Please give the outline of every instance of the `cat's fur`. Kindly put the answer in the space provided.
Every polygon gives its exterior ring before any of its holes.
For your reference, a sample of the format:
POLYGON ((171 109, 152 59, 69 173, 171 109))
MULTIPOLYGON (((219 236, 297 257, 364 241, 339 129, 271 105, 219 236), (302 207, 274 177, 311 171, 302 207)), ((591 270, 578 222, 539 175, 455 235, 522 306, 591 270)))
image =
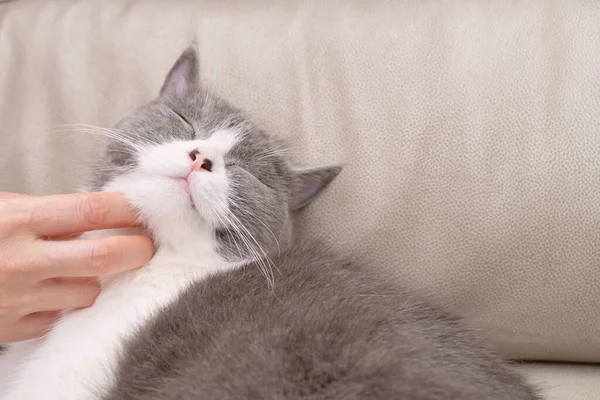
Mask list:
POLYGON ((106 400, 135 399, 300 399, 322 400, 331 399, 483 400, 488 399, 527 400, 536 398, 509 367, 480 344, 455 316, 422 301, 411 292, 336 256, 319 244, 309 242, 302 245, 294 245, 272 259, 282 273, 276 274, 273 291, 264 282, 264 277, 254 265, 213 276, 194 285, 139 333, 123 355, 117 383, 106 400))
POLYGON ((460 320, 375 271, 341 259, 318 242, 297 243, 292 236, 292 212, 304 206, 340 173, 338 166, 299 170, 292 168, 284 156, 279 141, 256 128, 240 111, 201 89, 196 50, 189 47, 168 74, 159 98, 140 108, 108 133, 114 138, 96 169, 89 189, 123 192, 136 208, 158 247, 152 262, 140 270, 102 280, 103 290, 93 307, 66 313, 44 339, 13 345, 0 360, 20 361, 1 391, 2 399, 94 400, 146 399, 150 400, 201 399, 299 399, 530 400, 539 399, 516 373, 482 344, 462 324, 460 320), (196 163, 206 158, 210 164, 196 163))

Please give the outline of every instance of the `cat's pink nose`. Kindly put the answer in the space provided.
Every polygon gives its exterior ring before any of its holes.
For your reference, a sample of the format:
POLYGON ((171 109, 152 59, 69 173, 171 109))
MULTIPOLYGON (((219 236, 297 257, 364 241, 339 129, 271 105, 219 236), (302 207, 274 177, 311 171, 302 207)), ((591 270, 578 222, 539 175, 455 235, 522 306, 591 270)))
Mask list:
POLYGON ((210 172, 212 170, 213 162, 207 158, 201 157, 200 152, 196 149, 189 153, 190 158, 192 161, 191 167, 191 171, 198 171, 202 169, 210 172))
POLYGON ((212 165, 213 165, 211 160, 204 158, 202 159, 196 159, 193 163, 192 161, 191 169, 192 171, 205 170, 211 172, 212 170, 212 165))

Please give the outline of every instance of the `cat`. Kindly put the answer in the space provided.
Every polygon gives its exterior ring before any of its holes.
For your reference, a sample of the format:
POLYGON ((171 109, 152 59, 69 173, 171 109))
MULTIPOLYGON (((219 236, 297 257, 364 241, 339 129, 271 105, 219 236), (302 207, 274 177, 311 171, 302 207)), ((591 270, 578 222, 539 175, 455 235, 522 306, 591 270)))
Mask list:
MULTIPOLYGON (((336 178, 342 169, 335 165, 306 168, 294 168, 284 154, 282 141, 256 127, 243 113, 201 86, 197 50, 193 45, 185 50, 168 73, 156 99, 142 106, 107 132, 112 139, 93 168, 88 190, 121 191, 134 206, 158 250, 149 264, 138 270, 102 279, 102 292, 92 307, 66 312, 43 339, 13 344, 0 359, 5 372, 0 399, 91 400, 284 399, 531 400, 540 398, 511 367, 477 339, 458 318, 379 272, 340 257, 320 240, 296 240, 292 233, 294 216, 336 178)), ((114 231, 90 233, 86 236, 111 235, 114 231)))

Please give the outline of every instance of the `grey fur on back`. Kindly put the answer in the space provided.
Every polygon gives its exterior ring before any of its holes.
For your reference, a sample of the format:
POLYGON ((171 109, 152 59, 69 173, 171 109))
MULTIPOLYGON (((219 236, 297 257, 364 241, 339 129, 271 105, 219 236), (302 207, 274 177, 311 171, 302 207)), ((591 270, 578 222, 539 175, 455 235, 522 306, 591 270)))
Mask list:
MULTIPOLYGON (((324 168, 295 172, 283 155, 276 152, 277 144, 269 135, 257 129, 236 109, 216 97, 209 97, 198 88, 196 54, 187 50, 177 62, 164 85, 159 99, 146 105, 118 125, 123 131, 137 134, 136 142, 153 141, 188 140, 226 126, 235 126, 244 137, 226 157, 239 166, 227 175, 240 188, 230 202, 233 213, 257 239, 275 266, 272 285, 267 284, 264 274, 264 262, 254 260, 239 268, 214 275, 191 286, 173 303, 166 307, 126 345, 118 366, 117 381, 105 400, 304 399, 511 400, 533 400, 538 398, 519 375, 468 331, 457 317, 430 303, 373 268, 355 264, 339 257, 320 243, 295 241, 289 236, 293 211, 304 206, 338 174, 339 168, 324 168), (190 85, 195 87, 177 96, 168 95, 170 91, 184 89, 190 85), (263 184, 252 185, 256 178, 263 184)), ((133 167, 134 160, 129 149, 120 142, 114 142, 91 184, 98 189, 114 175, 133 167)), ((236 232, 224 226, 214 231, 223 256, 245 259, 251 251, 238 247, 236 232)))
POLYGON ((254 265, 214 276, 193 286, 137 335, 123 356, 117 383, 107 400, 130 399, 300 399, 323 400, 327 399, 502 400, 531 400, 537 398, 518 375, 503 361, 479 343, 457 317, 419 299, 415 294, 367 268, 347 262, 315 242, 293 246, 273 259, 282 274, 276 274, 274 289, 268 287, 263 276, 254 265))

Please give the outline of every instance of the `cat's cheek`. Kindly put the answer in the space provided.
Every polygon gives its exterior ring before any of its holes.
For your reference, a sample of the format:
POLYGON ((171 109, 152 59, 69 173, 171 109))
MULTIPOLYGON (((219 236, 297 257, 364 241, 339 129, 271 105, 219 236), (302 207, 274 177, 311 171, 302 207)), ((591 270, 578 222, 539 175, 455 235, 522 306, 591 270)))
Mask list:
POLYGON ((230 199, 230 189, 228 180, 224 172, 213 173, 196 178, 191 177, 189 184, 190 190, 190 195, 193 199, 196 211, 200 218, 208 223, 212 229, 223 226, 230 218, 230 213, 229 202, 235 199, 230 199))

